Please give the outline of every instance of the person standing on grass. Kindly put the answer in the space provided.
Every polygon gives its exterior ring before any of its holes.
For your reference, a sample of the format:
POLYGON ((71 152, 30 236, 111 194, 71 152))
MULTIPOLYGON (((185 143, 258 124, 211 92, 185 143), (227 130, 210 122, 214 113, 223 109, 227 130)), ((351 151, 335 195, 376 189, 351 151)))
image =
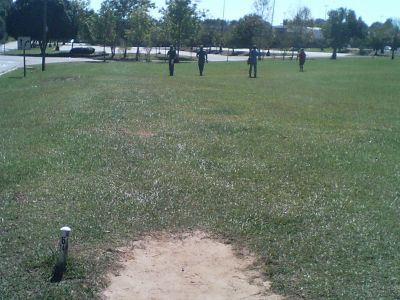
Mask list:
POLYGON ((257 64, 258 56, 260 56, 260 54, 257 49, 256 45, 254 45, 252 49, 250 51, 248 60, 249 66, 249 75, 250 79, 252 77, 252 73, 254 73, 254 78, 258 77, 257 76, 257 64))
POLYGON ((198 59, 198 66, 200 74, 200 76, 203 76, 204 66, 204 65, 207 61, 208 64, 208 56, 206 51, 204 51, 203 46, 200 46, 200 48, 196 55, 196 56, 198 59))
POLYGON ((304 66, 306 59, 306 54, 304 50, 305 49, 301 49, 298 55, 299 61, 300 72, 304 72, 304 66))
POLYGON ((173 76, 174 74, 174 66, 176 58, 176 51, 172 45, 171 45, 169 50, 167 54, 169 67, 169 72, 170 76, 173 76))

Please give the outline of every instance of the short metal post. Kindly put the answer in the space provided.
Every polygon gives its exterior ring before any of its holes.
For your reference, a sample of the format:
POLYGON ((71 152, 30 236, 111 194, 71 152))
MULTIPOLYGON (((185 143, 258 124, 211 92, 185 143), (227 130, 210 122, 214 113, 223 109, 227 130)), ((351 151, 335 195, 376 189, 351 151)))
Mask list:
POLYGON ((23 46, 23 54, 24 70, 24 77, 26 77, 26 48, 27 43, 30 43, 30 40, 29 40, 25 41, 25 42, 23 46))
POLYGON ((23 50, 23 57, 24 71, 24 77, 26 77, 26 58, 25 47, 23 50))
POLYGON ((59 230, 61 230, 61 236, 59 244, 59 255, 55 266, 54 269, 53 275, 51 279, 51 282, 57 282, 61 281, 64 273, 66 269, 66 265, 68 253, 68 240, 71 230, 71 228, 67 227, 63 227, 59 230))

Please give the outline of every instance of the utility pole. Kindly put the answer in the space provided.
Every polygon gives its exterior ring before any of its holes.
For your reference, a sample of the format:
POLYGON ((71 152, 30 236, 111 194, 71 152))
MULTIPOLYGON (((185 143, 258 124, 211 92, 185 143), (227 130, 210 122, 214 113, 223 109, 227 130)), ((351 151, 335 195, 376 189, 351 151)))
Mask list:
MULTIPOLYGON (((222 19, 224 23, 225 21, 225 0, 223 2, 223 12, 222 19)), ((227 63, 229 60, 229 54, 228 56, 229 52, 229 48, 227 48, 227 63)), ((224 31, 223 29, 222 32, 222 36, 224 32, 224 31)))
POLYGON ((271 22, 272 27, 273 25, 274 20, 275 8, 275 0, 273 0, 272 15, 271 22))
POLYGON ((225 20, 225 0, 223 2, 223 14, 222 19, 225 20))
POLYGON ((45 58, 46 54, 45 54, 47 46, 47 33, 48 29, 47 24, 47 0, 43 0, 43 28, 42 47, 42 71, 45 71, 45 58))

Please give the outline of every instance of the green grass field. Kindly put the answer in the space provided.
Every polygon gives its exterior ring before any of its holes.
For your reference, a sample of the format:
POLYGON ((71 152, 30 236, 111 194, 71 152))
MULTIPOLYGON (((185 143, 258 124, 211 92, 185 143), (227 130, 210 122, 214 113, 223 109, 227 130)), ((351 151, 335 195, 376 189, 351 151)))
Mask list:
POLYGON ((47 71, 42 73, 38 65, 23 78, 21 69, 0 78, 0 299, 92 299, 104 285, 104 274, 118 255, 114 249, 151 231, 163 230, 178 231, 200 228, 246 246, 258 254, 275 291, 295 298, 318 299, 400 299, 400 83, 400 60, 362 58, 352 59, 308 61, 302 74, 294 61, 268 60, 259 64, 259 79, 248 79, 246 63, 211 63, 206 65, 205 76, 199 78, 196 64, 184 63, 176 66, 176 76, 169 78, 166 64, 122 63, 91 63, 47 66, 47 71), (48 282, 54 265, 60 226, 72 226, 68 271, 63 281, 57 284, 48 282))

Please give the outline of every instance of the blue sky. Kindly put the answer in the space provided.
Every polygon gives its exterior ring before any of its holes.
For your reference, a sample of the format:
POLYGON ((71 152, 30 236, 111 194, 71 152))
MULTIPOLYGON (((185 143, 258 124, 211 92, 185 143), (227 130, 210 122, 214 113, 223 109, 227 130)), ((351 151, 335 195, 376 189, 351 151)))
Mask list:
MULTIPOLYGON (((388 18, 400 18, 400 0, 275 0, 275 12, 274 25, 281 24, 284 18, 292 18, 299 7, 305 6, 311 9, 312 18, 325 18, 326 12, 332 9, 336 9, 340 7, 344 7, 356 11, 357 17, 361 17, 369 25, 376 21, 384 21, 388 18)), ((245 15, 254 12, 253 4, 253 0, 225 0, 225 19, 230 20, 239 19, 245 15)), ((215 18, 222 18, 224 0, 196 0, 199 10, 207 10, 210 17, 215 18)), ((159 17, 158 10, 165 4, 165 0, 153 0, 158 9, 152 13, 155 17, 159 17)), ((91 7, 97 10, 100 6, 102 0, 91 0, 91 7)))

